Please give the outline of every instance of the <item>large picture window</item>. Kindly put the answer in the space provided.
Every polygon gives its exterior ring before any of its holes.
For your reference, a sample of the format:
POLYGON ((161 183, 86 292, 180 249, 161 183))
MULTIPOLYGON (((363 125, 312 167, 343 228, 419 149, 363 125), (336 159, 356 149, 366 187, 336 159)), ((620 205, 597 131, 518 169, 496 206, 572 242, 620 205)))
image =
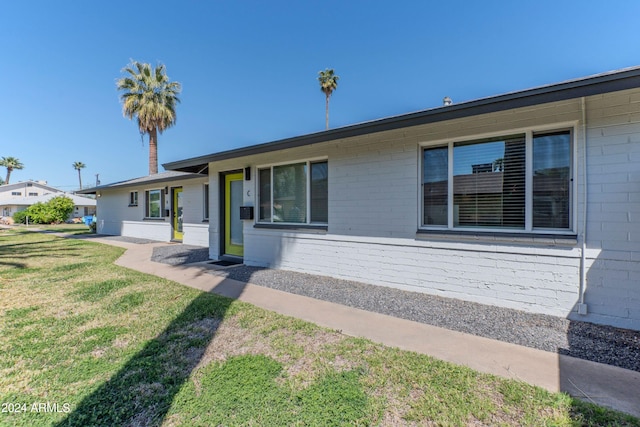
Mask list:
POLYGON ((162 218, 162 190, 158 189, 156 190, 150 190, 145 192, 146 198, 146 211, 145 216, 148 218, 162 218))
POLYGON ((305 162, 261 168, 258 172, 259 186, 259 212, 258 221, 263 222, 301 224, 311 224, 315 223, 326 224, 328 220, 328 165, 326 161, 305 162))
POLYGON ((452 142, 446 146, 423 149, 423 193, 423 226, 456 229, 534 230, 554 230, 567 231, 571 229, 571 167, 572 135, 570 129, 556 132, 538 133, 532 132, 471 141, 452 142))

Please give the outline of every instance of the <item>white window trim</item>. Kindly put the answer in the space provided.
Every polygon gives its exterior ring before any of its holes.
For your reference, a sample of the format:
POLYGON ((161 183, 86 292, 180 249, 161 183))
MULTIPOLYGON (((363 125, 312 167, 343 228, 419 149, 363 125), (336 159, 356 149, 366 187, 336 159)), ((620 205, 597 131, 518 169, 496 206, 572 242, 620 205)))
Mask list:
POLYGON ((417 220, 419 230, 436 231, 453 231, 461 233, 471 233, 538 234, 575 235, 577 230, 578 192, 578 144, 579 120, 544 125, 513 129, 509 128, 499 131, 477 134, 463 135, 457 137, 418 143, 419 160, 418 165, 418 216, 417 220), (525 134, 525 159, 526 163, 525 182, 525 228, 521 229, 478 227, 454 227, 453 207, 453 151, 454 143, 458 142, 471 141, 504 136, 504 135, 525 134), (571 169, 570 205, 569 209, 570 225, 569 229, 555 229, 533 228, 533 192, 532 188, 533 178, 533 134, 564 130, 571 130, 571 169), (447 146, 448 152, 448 195, 447 226, 429 225, 423 225, 423 211, 424 207, 423 194, 424 168, 423 163, 424 159, 423 155, 424 149, 447 146))
POLYGON ((129 207, 137 207, 139 204, 139 193, 136 189, 136 191, 130 191, 129 194, 129 207), (132 197, 135 192, 135 203, 133 203, 132 197))
POLYGON ((165 197, 164 188, 152 188, 144 190, 145 198, 145 207, 144 218, 147 219, 160 220, 164 220, 165 216, 164 213, 165 206, 164 205, 165 201, 165 197), (153 191, 160 191, 160 198, 159 202, 160 206, 160 217, 154 217, 150 216, 151 209, 150 204, 150 193, 153 191))
POLYGON ((271 206, 271 221, 260 220, 258 211, 254 220, 256 224, 269 224, 287 226, 298 226, 302 227, 311 226, 326 226, 329 222, 311 222, 311 163, 328 162, 328 156, 317 157, 266 164, 257 165, 255 169, 255 201, 257 207, 260 203, 260 170, 269 168, 271 170, 270 177, 271 180, 270 185, 271 192, 270 196, 271 206), (274 187, 273 182, 274 175, 273 168, 279 166, 291 165, 305 163, 307 167, 306 194, 307 214, 307 220, 305 223, 277 222, 273 222, 273 191, 274 187))
POLYGON ((210 196, 209 191, 210 188, 209 183, 204 183, 202 184, 203 206, 203 220, 207 222, 210 218, 210 207, 208 202, 206 201, 210 200, 210 196))

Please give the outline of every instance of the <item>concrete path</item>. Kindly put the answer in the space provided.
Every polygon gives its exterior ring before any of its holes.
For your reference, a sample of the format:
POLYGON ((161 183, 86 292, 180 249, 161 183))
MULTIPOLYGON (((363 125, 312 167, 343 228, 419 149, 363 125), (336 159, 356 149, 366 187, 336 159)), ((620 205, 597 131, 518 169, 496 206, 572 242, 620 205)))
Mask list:
POLYGON ((165 278, 198 289, 238 299, 275 312, 305 320, 357 337, 363 337, 385 345, 426 354, 442 360, 469 367, 477 371, 518 380, 541 387, 553 392, 563 391, 573 396, 640 417, 640 373, 616 367, 467 334, 332 303, 220 277, 209 273, 214 267, 204 263, 181 266, 173 266, 150 261, 153 248, 167 243, 139 244, 96 238, 91 241, 127 248, 125 254, 115 262, 118 265, 165 278))

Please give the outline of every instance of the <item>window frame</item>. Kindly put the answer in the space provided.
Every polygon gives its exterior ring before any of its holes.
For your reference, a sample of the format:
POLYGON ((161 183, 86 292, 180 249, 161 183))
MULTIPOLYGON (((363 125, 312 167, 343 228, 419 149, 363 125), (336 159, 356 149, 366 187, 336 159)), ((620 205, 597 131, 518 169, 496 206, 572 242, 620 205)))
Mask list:
POLYGON ((203 186, 203 221, 209 221, 210 217, 210 211, 209 202, 210 198, 209 187, 210 189, 209 183, 204 183, 203 186))
POLYGON ((284 228, 310 228, 319 227, 325 229, 328 225, 328 207, 329 187, 327 184, 327 222, 311 222, 312 213, 311 184, 312 178, 311 165, 318 163, 327 163, 327 181, 328 179, 328 157, 316 157, 302 160, 294 160, 283 162, 265 164, 256 166, 255 194, 258 207, 255 217, 255 222, 256 226, 268 226, 284 228), (273 221, 273 197, 274 187, 273 183, 274 177, 274 167, 291 165, 304 164, 306 167, 306 181, 305 185, 306 195, 306 222, 287 222, 273 221), (269 196, 271 212, 270 218, 267 220, 260 219, 260 203, 261 197, 260 172, 268 169, 270 172, 270 192, 269 196))
POLYGON ((165 218, 164 211, 165 197, 164 189, 160 188, 155 188, 153 189, 145 190, 145 219, 157 220, 161 220, 165 218), (158 191, 160 195, 159 204, 159 216, 150 216, 151 212, 151 203, 150 199, 151 193, 158 191))
POLYGON ((18 191, 12 191, 11 194, 13 196, 22 196, 22 192, 18 191))
POLYGON ((577 195, 578 155, 578 121, 572 121, 543 126, 522 128, 516 129, 508 129, 498 132, 471 135, 419 143, 418 181, 418 232, 438 232, 458 234, 481 235, 485 234, 506 235, 548 235, 571 236, 576 234, 577 222, 577 209, 578 199, 577 195), (453 183, 454 171, 454 148, 456 143, 470 143, 487 139, 508 137, 507 136, 523 133, 525 141, 525 228, 489 227, 468 227, 454 226, 454 187, 453 183), (569 228, 533 228, 533 140, 535 135, 559 132, 568 131, 570 135, 569 160, 570 173, 569 200, 569 228), (448 155, 447 188, 447 225, 430 225, 424 223, 424 152, 429 149, 446 147, 448 155))
POLYGON ((129 207, 137 207, 139 204, 139 198, 138 191, 131 191, 129 194, 129 207))

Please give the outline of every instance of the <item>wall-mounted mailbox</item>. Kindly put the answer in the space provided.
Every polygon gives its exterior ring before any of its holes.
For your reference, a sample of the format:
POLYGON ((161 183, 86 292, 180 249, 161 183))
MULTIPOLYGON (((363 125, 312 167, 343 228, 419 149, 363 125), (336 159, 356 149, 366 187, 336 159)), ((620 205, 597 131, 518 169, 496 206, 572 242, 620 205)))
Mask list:
POLYGON ((241 206, 240 209, 240 219, 243 220, 253 220, 254 218, 254 207, 252 206, 241 206))

